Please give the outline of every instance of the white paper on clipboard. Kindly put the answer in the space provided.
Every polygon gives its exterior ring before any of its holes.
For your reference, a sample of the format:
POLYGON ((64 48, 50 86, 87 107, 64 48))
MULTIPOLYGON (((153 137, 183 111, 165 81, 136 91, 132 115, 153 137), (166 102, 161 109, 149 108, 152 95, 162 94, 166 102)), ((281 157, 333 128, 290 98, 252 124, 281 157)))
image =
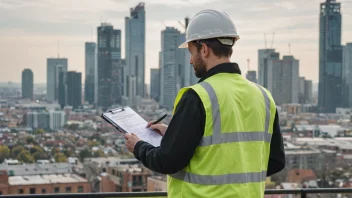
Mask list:
POLYGON ((113 110, 103 113, 103 116, 108 118, 111 122, 113 122, 126 133, 133 133, 139 137, 143 141, 147 142, 156 147, 160 146, 160 144, 162 137, 161 135, 149 128, 146 128, 148 122, 142 118, 139 114, 129 107, 124 107, 124 108, 113 110))

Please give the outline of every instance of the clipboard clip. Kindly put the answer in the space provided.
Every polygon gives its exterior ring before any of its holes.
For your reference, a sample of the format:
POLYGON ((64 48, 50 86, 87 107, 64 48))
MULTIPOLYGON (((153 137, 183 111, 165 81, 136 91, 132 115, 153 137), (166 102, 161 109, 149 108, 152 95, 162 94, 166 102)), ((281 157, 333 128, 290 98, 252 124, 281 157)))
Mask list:
POLYGON ((124 111, 126 109, 123 107, 121 108, 117 108, 109 110, 108 112, 112 113, 112 114, 124 111))

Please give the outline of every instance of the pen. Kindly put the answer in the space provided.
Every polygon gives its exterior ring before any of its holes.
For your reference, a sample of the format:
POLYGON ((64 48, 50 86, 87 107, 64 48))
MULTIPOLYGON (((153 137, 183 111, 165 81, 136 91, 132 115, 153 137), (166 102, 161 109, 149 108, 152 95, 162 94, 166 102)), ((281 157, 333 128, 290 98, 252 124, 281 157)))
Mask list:
POLYGON ((165 115, 164 115, 160 118, 151 124, 152 125, 156 124, 164 119, 167 115, 166 113, 165 115))

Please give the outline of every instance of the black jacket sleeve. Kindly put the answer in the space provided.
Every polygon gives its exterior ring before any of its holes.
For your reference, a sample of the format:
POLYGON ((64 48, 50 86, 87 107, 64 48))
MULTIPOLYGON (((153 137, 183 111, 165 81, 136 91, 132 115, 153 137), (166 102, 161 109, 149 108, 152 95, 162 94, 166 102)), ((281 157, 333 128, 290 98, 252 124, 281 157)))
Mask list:
POLYGON ((268 165, 267 176, 270 176, 284 169, 285 165, 285 156, 283 140, 282 135, 280 129, 278 112, 276 110, 276 112, 273 129, 273 133, 270 146, 270 153, 268 165))
POLYGON ((143 163, 143 165, 153 171, 165 174, 173 174, 182 169, 188 165, 204 133, 205 121, 205 111, 202 103, 198 95, 190 88, 182 97, 178 105, 166 132, 161 142, 160 147, 155 147, 146 142, 140 141, 137 143, 134 149, 134 156, 143 163))

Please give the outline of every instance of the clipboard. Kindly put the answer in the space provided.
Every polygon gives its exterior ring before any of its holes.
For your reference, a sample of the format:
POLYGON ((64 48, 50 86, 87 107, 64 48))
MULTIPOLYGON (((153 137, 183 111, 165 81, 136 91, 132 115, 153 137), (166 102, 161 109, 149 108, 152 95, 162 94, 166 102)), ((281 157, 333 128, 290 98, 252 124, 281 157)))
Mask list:
POLYGON ((116 128, 119 132, 124 133, 128 133, 125 130, 120 127, 107 116, 109 114, 113 114, 117 113, 122 112, 124 111, 126 107, 120 107, 122 108, 117 108, 109 110, 103 113, 102 113, 101 117, 110 124, 116 128))
POLYGON ((131 108, 127 106, 119 108, 111 109, 103 113, 102 113, 101 117, 106 121, 116 128, 119 132, 124 133, 133 133, 140 138, 140 139, 149 143, 156 147, 160 145, 162 137, 160 134, 155 131, 145 126, 149 123, 135 111, 131 108))

